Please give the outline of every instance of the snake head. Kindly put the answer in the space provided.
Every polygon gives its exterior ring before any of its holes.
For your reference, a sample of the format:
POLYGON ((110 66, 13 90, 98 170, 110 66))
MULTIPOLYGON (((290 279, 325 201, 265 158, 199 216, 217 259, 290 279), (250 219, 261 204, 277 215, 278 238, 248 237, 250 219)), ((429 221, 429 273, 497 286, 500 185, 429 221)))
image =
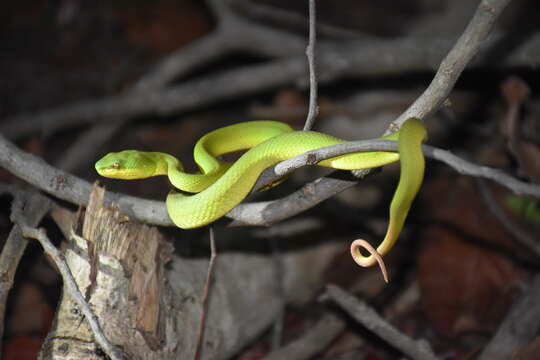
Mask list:
POLYGON ((110 178, 122 179, 127 180, 147 178, 156 175, 156 161, 152 153, 135 150, 124 150, 124 151, 108 154, 95 163, 95 170, 102 176, 110 178))

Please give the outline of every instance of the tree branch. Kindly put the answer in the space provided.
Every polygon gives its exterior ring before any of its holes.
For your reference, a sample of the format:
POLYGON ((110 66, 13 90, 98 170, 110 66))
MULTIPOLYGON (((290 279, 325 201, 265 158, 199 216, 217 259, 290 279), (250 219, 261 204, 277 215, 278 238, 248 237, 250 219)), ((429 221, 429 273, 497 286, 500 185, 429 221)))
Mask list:
POLYGON ((327 347, 345 328, 345 322, 339 318, 332 314, 326 314, 304 334, 300 338, 295 340, 278 350, 272 352, 265 357, 264 360, 297 359, 295 360, 309 359, 314 357, 327 347))
MULTIPOLYGON (((62 123, 73 124, 73 115, 80 115, 76 122, 96 120, 96 116, 106 118, 109 112, 119 115, 140 114, 151 109, 165 113, 202 103, 216 101, 224 96, 222 86, 226 87, 228 96, 236 96, 242 93, 260 90, 260 84, 253 84, 251 80, 256 79, 266 86, 275 86, 283 82, 289 82, 305 70, 304 58, 291 58, 266 65, 252 67, 248 78, 241 78, 247 75, 245 70, 225 72, 217 82, 213 79, 208 79, 159 92, 164 97, 153 94, 134 94, 120 98, 118 102, 108 99, 104 100, 96 108, 92 102, 62 109, 57 113, 46 113, 27 120, 26 125, 47 120, 57 125, 62 123), (235 83, 234 91, 231 91, 230 83, 235 83), (208 96, 201 97, 201 93, 208 96)), ((4 139, 0 137, 0 147, 3 166, 18 176, 50 193, 63 199, 83 205, 87 203, 90 187, 88 183, 53 168, 27 154, 22 155, 18 149, 4 139), (19 161, 15 162, 13 156, 19 155, 19 161), (30 163, 39 164, 37 168, 30 163)), ((243 223, 265 225, 296 214, 353 185, 356 182, 323 178, 307 185, 299 191, 283 199, 272 202, 240 205, 227 215, 243 223)), ((398 64, 407 63, 410 57, 405 55, 420 54, 416 43, 414 48, 400 49, 400 56, 393 61, 391 56, 378 56, 376 61, 370 61, 369 54, 378 53, 376 47, 365 48, 360 57, 349 56, 351 49, 346 48, 348 55, 336 57, 339 51, 326 53, 322 58, 320 65, 335 66, 333 72, 320 71, 334 78, 346 69, 354 72, 353 66, 347 66, 355 61, 370 62, 364 69, 372 72, 374 63, 380 69, 383 59, 391 59, 386 64, 389 71, 395 71, 398 64)), ((126 214, 141 221, 162 225, 171 225, 171 221, 166 213, 163 202, 144 200, 118 194, 109 194, 107 201, 117 203, 126 214)), ((471 32, 478 31, 482 34, 486 34, 500 11, 485 11, 486 4, 503 8, 508 0, 498 2, 484 0, 481 5, 483 10, 479 10, 464 34, 455 46, 459 50, 469 38, 480 39, 484 36, 472 36, 471 32), (480 25, 471 24, 481 20, 480 25)), ((460 170, 463 174, 473 170, 478 174, 493 179, 503 173, 497 171, 465 162, 467 165, 460 170)), ((537 189, 503 174, 508 186, 518 193, 537 193, 537 189)), ((448 93, 454 83, 443 83, 434 80, 423 96, 432 92, 439 95, 448 93)), ((449 77, 455 80, 463 68, 455 66, 446 68, 445 79, 449 77)), ((472 45, 467 48, 470 53, 478 50, 481 42, 475 41, 472 45)), ((17 128, 29 130, 32 126, 23 127, 24 118, 17 118, 17 128)), ((454 166, 460 166, 460 159, 452 155, 448 158, 454 166)), ((423 40, 423 49, 430 48, 423 40)), ((369 171, 360 171, 361 175, 369 171)), ((442 152, 434 149, 434 153, 442 152)))
MULTIPOLYGON (((28 244, 28 240, 23 237, 19 226, 13 226, 2 249, 0 256, 0 339, 3 339, 4 330, 6 305, 8 296, 13 284, 15 275, 20 261, 28 244)), ((19 188, 11 187, 8 189, 2 189, 2 192, 8 191, 14 195, 14 199, 12 203, 11 217, 18 218, 24 218, 32 226, 37 226, 50 208, 50 200, 44 196, 32 189, 28 191, 19 188)))
POLYGON ((134 88, 137 91, 148 91, 164 87, 172 81, 226 55, 241 50, 266 56, 275 57, 289 56, 293 54, 300 54, 304 45, 301 37, 258 24, 244 19, 231 10, 231 1, 221 0, 211 0, 207 2, 217 19, 217 25, 215 31, 181 48, 169 55, 138 81, 134 88))
POLYGON ((69 268, 62 255, 55 246, 51 243, 46 234, 44 229, 40 229, 34 228, 25 224, 23 219, 12 218, 12 221, 19 225, 24 237, 36 239, 41 245, 46 253, 54 262, 61 274, 65 285, 69 291, 70 296, 72 296, 75 301, 88 322, 97 342, 105 353, 113 360, 121 360, 125 359, 124 355, 121 350, 108 341, 103 332, 97 318, 84 298, 69 268))
POLYGON ((408 119, 412 117, 423 119, 433 114, 445 101, 460 75, 471 60, 479 51, 486 40, 497 18, 511 0, 482 0, 469 24, 454 46, 442 62, 438 69, 436 74, 429 86, 419 98, 402 114, 392 124, 394 128, 398 128, 408 119))
MULTIPOLYGON (((0 165, 18 177, 39 188, 59 198, 86 207, 92 186, 86 181, 48 165, 41 159, 19 149, 5 138, 0 135, 0 165)), ((333 179, 319 180, 306 184, 304 188, 280 200, 249 204, 241 204, 226 215, 244 225, 268 225, 292 216, 312 207, 335 194, 337 190, 343 190, 357 182, 333 179)), ((447 151, 424 145, 423 149, 425 156, 444 162, 462 174, 481 177, 493 180, 517 193, 540 198, 540 186, 522 182, 498 170, 474 164, 458 157, 447 151)), ((397 145, 394 141, 374 140, 346 143, 309 152, 276 165, 278 178, 305 164, 313 164, 323 159, 351 152, 382 151, 397 151, 397 145)), ((106 198, 107 204, 115 204, 129 217, 143 222, 167 226, 173 225, 166 211, 164 202, 143 199, 116 193, 108 192, 106 198)))
POLYGON ((316 11, 315 0, 309 0, 309 41, 306 52, 309 68, 309 84, 310 82, 309 91, 309 105, 307 118, 303 129, 304 131, 311 130, 318 114, 317 95, 318 89, 316 69, 316 54, 315 50, 316 42, 316 11))
MULTIPOLYGON (((356 184, 356 182, 329 178, 323 178, 307 184, 301 189, 296 192, 281 199, 265 202, 242 204, 233 209, 227 216, 237 220, 232 225, 268 225, 295 215, 310 208, 344 190, 356 184)), ((311 165, 325 159, 352 152, 381 151, 397 151, 397 145, 394 141, 378 140, 349 142, 308 152, 287 160, 276 165, 269 174, 265 174, 264 183, 270 183, 294 170, 306 165, 311 165)), ((475 164, 460 158, 447 151, 426 145, 423 145, 422 149, 426 157, 441 161, 453 168, 461 174, 489 179, 519 194, 526 194, 540 199, 540 185, 531 184, 520 181, 497 169, 475 164)))
MULTIPOLYGON (((230 99, 263 92, 276 88, 293 85, 307 87, 305 57, 299 55, 284 59, 276 60, 260 65, 255 65, 226 71, 200 79, 193 80, 165 89, 150 90, 144 93, 135 92, 98 99, 91 99, 62 107, 45 110, 37 113, 16 115, 4 119, 4 125, 0 126, 0 132, 8 137, 19 137, 27 135, 42 128, 45 123, 50 130, 73 127, 89 123, 121 121, 122 117, 135 117, 154 114, 167 115, 180 113, 230 99)), ((319 83, 328 83, 343 77, 350 78, 399 75, 405 72, 432 71, 440 60, 452 45, 453 39, 449 38, 409 38, 371 42, 352 42, 326 47, 319 45, 318 63, 319 83)), ((471 67, 504 67, 510 66, 533 67, 540 64, 540 32, 528 39, 503 61, 489 57, 479 57, 471 63, 471 67)), ((495 45, 500 38, 494 35, 481 44, 480 52, 488 53, 490 46, 495 45)))
MULTIPOLYGON (((254 1, 236 1, 234 7, 241 13, 253 21, 261 22, 266 24, 270 23, 290 29, 304 32, 309 30, 309 19, 299 13, 270 5, 266 5, 263 3, 253 2, 254 1)), ((318 33, 325 37, 339 40, 352 39, 360 40, 375 39, 376 37, 368 34, 334 24, 329 24, 317 22, 318 33)))
POLYGON ((217 254, 214 233, 213 227, 211 225, 209 229, 210 251, 211 249, 210 256, 204 287, 202 298, 201 313, 199 326, 198 333, 198 337, 194 360, 199 360, 201 359, 205 335, 205 329, 207 325, 206 320, 207 315, 209 310, 209 302, 211 294, 210 292, 212 283, 215 265, 217 258, 217 254))
POLYGON ((335 285, 328 285, 324 298, 329 298, 337 304, 358 322, 412 359, 421 360, 436 360, 437 358, 426 341, 415 341, 399 331, 383 319, 366 303, 357 299, 342 289, 335 285))
POLYGON ((540 326, 540 308, 538 304, 540 301, 540 277, 538 274, 531 283, 529 288, 522 295, 514 305, 500 326, 497 332, 477 359, 482 360, 500 360, 513 358, 520 349, 534 339, 540 326))
POLYGON ((489 211, 514 238, 521 244, 531 251, 538 257, 540 257, 540 244, 535 237, 531 236, 511 220, 498 203, 494 197, 486 182, 478 178, 477 185, 481 195, 489 211))

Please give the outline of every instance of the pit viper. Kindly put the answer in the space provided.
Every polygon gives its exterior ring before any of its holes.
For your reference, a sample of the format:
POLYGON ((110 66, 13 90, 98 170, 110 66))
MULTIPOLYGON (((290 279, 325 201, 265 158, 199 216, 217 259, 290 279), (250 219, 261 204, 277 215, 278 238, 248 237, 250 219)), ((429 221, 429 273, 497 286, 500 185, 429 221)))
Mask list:
MULTIPOLYGON (((222 217, 243 200, 251 191, 260 174, 267 168, 285 160, 308 151, 346 142, 327 134, 310 131, 296 131, 287 124, 275 121, 251 121, 231 125, 213 131, 200 138, 194 148, 194 159, 201 172, 196 173, 185 173, 181 161, 167 153, 130 150, 107 154, 94 165, 100 176, 119 179, 141 179, 165 174, 175 188, 167 195, 166 204, 168 214, 176 226, 187 229, 204 226, 222 217), (218 161, 218 156, 240 150, 248 150, 233 163, 218 161)), ((399 153, 378 151, 347 154, 321 161, 316 165, 343 170, 353 170, 379 167, 400 160, 401 168, 400 179, 390 206, 389 223, 386 236, 377 249, 378 254, 384 255, 390 250, 400 233, 412 203, 422 183, 425 168, 421 145, 426 137, 425 127, 419 119, 411 118, 404 123, 399 131, 386 136, 380 139, 398 141, 399 153)), ((368 266, 375 264, 374 256, 364 257, 358 249, 352 249, 353 258, 359 265, 368 266)))

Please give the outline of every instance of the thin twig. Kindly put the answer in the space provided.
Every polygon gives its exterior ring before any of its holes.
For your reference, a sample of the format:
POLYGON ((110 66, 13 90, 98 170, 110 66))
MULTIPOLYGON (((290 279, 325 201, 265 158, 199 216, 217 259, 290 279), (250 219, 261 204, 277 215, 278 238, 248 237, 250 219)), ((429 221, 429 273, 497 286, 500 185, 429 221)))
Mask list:
POLYGON ((345 328, 345 321, 332 314, 326 314, 304 334, 300 338, 295 340, 278 350, 272 352, 263 359, 270 360, 293 359, 297 360, 310 359, 317 355, 329 345, 345 328))
POLYGON ((135 83, 132 90, 144 93, 158 89, 163 88, 173 80, 186 75, 194 71, 203 66, 210 61, 214 61, 220 58, 230 51, 228 39, 228 34, 223 31, 217 31, 194 42, 182 47, 170 55, 163 59, 152 69, 135 83))
MULTIPOLYGON (((46 120, 51 125, 70 124, 91 121, 107 116, 108 112, 125 114, 133 114, 154 109, 164 113, 178 111, 178 105, 191 107, 223 98, 223 94, 217 90, 216 78, 210 78, 196 84, 188 82, 183 89, 172 88, 165 94, 143 94, 144 98, 116 98, 100 101, 97 107, 95 103, 85 103, 49 112, 45 112, 29 118, 21 117, 12 118, 14 127, 3 127, 2 131, 21 134, 41 125, 46 120), (212 94, 212 96, 201 97, 200 93, 212 94)), ((238 206, 228 215, 243 223, 265 225, 291 216, 311 207, 343 190, 353 186, 356 182, 327 178, 323 178, 307 185, 295 193, 283 199, 268 203, 245 205, 238 206)), ((50 193, 69 201, 85 205, 90 191, 90 185, 57 170, 49 168, 38 160, 33 161, 38 167, 21 162, 9 160, 9 156, 15 156, 18 149, 0 136, 0 163, 18 176, 50 193), (71 186, 63 187, 58 185, 59 179, 66 179, 71 186)), ((273 65, 264 65, 264 71, 260 66, 247 71, 251 76, 246 76, 246 71, 233 71, 219 77, 227 89, 227 97, 238 96, 238 92, 231 95, 230 84, 235 83, 235 91, 247 91, 261 90, 258 84, 238 84, 238 76, 243 79, 258 79, 262 84, 271 86, 278 85, 276 74, 282 75, 285 82, 301 77, 304 67, 303 59, 280 60, 277 68, 273 65), (259 73, 255 74, 249 71, 263 71, 266 75, 259 73)), ((345 70, 365 74, 373 71, 373 63, 366 54, 377 54, 377 69, 384 67, 383 61, 389 57, 379 54, 382 43, 378 46, 364 45, 356 58, 349 45, 341 54, 332 50, 324 56, 327 62, 323 61, 318 65, 334 66, 339 65, 337 69, 326 68, 322 71, 326 79, 343 75, 345 70), (352 64, 364 63, 365 69, 359 69, 352 64), (335 59, 348 59, 345 65, 335 59)), ((117 194, 108 194, 108 200, 116 202, 126 214, 141 221, 162 225, 172 225, 162 202, 153 202, 117 194)), ((419 47, 409 40, 402 44, 394 42, 384 49, 383 53, 387 54, 398 49, 397 61, 389 61, 386 71, 402 72, 401 66, 411 60, 411 55, 420 56, 422 65, 431 62, 434 50, 438 58, 447 45, 440 41, 429 44, 422 38, 423 46, 419 47), (428 53, 422 54, 420 49, 429 49, 428 53)), ((479 16, 480 6, 463 35, 453 48, 467 47, 469 53, 477 53, 482 42, 474 41, 469 45, 467 41, 475 31, 486 34, 501 11, 483 11, 483 16, 479 16)), ((423 96, 439 99, 441 94, 447 94, 452 87, 453 82, 442 82, 434 80, 423 96)), ((458 67, 444 68, 446 77, 457 79, 462 69, 458 67)), ((532 65, 533 60, 519 52, 509 55, 508 60, 514 56, 532 65)), ((526 52, 532 51, 531 42, 540 41, 540 35, 531 38, 524 47, 526 52)), ((486 48, 497 39, 484 41, 486 48)), ((425 102, 420 102, 409 109, 422 107, 425 102)), ((509 1, 504 0, 502 4, 496 3, 501 8, 509 1)), ((417 58, 413 69, 419 70, 417 58)), ((32 161, 31 156, 25 155, 26 160, 32 161)), ((406 112, 400 119, 409 116, 406 112)), ((426 113, 431 107, 427 105, 426 113)), ((448 54, 456 54, 453 50, 448 54)), ((483 0, 481 6, 485 9, 483 0)))
MULTIPOLYGON (((489 179, 509 189, 518 194, 529 195, 540 199, 540 185, 533 184, 522 182, 500 170, 472 163, 455 155, 448 151, 428 145, 422 145, 422 149, 424 156, 443 162, 457 171, 461 174, 489 179)), ((352 141, 307 152, 284 161, 276 165, 273 170, 276 177, 279 178, 286 175, 299 168, 308 165, 312 165, 326 159, 349 153, 376 151, 396 152, 398 148, 397 142, 386 140, 363 140, 361 141, 352 141)))
POLYGON ((501 86, 501 94, 505 101, 507 106, 506 114, 502 120, 503 126, 502 134, 506 137, 508 147, 511 152, 518 161, 518 163, 522 163, 524 159, 522 159, 519 149, 520 142, 523 140, 521 136, 520 121, 519 113, 522 106, 530 95, 530 88, 524 81, 517 77, 509 77, 501 86))
POLYGON ((75 173, 79 170, 85 167, 89 163, 95 161, 96 153, 102 149, 103 145, 127 123, 127 118, 123 122, 99 123, 93 126, 84 133, 67 149, 59 160, 57 164, 59 168, 69 172, 75 173))
MULTIPOLYGON (((152 90, 156 91, 163 88, 174 79, 193 71, 198 67, 203 66, 206 62, 219 57, 229 50, 224 31, 218 31, 192 44, 183 47, 178 51, 166 57, 156 66, 137 80, 125 93, 133 93, 135 97, 138 92, 145 94, 152 90)), ((95 152, 104 144, 121 128, 131 120, 129 116, 124 116, 111 122, 96 124, 79 137, 75 143, 66 151, 58 163, 58 167, 67 171, 74 172, 79 167, 90 162, 95 158, 95 152)), ((218 16, 223 13, 218 12, 218 16)))
MULTIPOLYGON (((418 118, 423 120, 437 111, 446 100, 458 79, 465 68, 486 42, 489 34, 496 20, 502 11, 508 4, 511 0, 482 0, 479 5, 473 17, 459 39, 444 58, 437 70, 436 74, 428 87, 414 103, 394 121, 390 124, 384 134, 386 135, 399 129, 404 122, 410 118, 418 118)), ((351 172, 355 177, 362 178, 369 174, 370 170, 358 170, 351 172)))
POLYGON ((46 234, 44 229, 39 229, 31 227, 18 221, 22 219, 11 219, 19 225, 24 237, 36 239, 41 245, 48 256, 52 259, 59 270, 66 286, 69 290, 70 297, 72 296, 87 320, 97 342, 104 352, 113 360, 119 360, 126 359, 120 348, 110 343, 104 334, 96 316, 90 308, 89 304, 85 300, 63 256, 57 248, 51 243, 46 234))
MULTIPOLYGON (((0 165, 18 177, 39 188, 57 197, 78 205, 86 206, 92 185, 82 179, 48 165, 41 159, 29 153, 24 152, 0 135, 0 165)), ((247 204, 241 204, 229 212, 226 216, 248 225, 267 225, 295 215, 318 204, 322 201, 355 184, 356 182, 328 178, 324 180, 319 179, 306 185, 300 190, 284 198, 270 202, 247 204)), ((522 182, 496 169, 474 164, 458 157, 447 151, 424 145, 422 149, 426 157, 433 158, 444 162, 462 174, 486 178, 496 182, 516 193, 540 198, 540 186, 522 182)), ((117 193, 108 192, 105 199, 108 204, 116 204, 124 214, 133 219, 152 224, 167 226, 174 226, 168 215, 163 201, 148 200, 117 193)), ((374 140, 367 140, 346 143, 313 151, 288 160, 277 168, 285 170, 276 172, 279 175, 291 170, 293 164, 300 166, 313 163, 313 159, 322 159, 352 152, 379 151, 397 151, 397 145, 394 141, 374 140)))
MULTIPOLYGON (((305 31, 309 29, 309 19, 299 13, 274 6, 248 0, 235 3, 235 8, 238 8, 242 14, 245 14, 250 20, 275 25, 286 28, 288 30, 305 31)), ((378 38, 367 33, 358 31, 344 27, 340 27, 339 24, 334 24, 322 23, 318 20, 318 33, 324 37, 331 39, 342 40, 373 40, 378 38)))
MULTIPOLYGON (((285 289, 285 267, 283 255, 283 252, 280 245, 282 244, 278 236, 274 236, 268 233, 263 237, 269 240, 268 243, 271 253, 271 257, 275 270, 275 293, 280 297, 284 299, 286 298, 285 289)), ((286 301, 280 303, 274 317, 274 321, 272 325, 270 344, 270 351, 275 351, 282 347, 284 327, 285 323, 286 301)), ((275 226, 265 228, 268 230, 273 229, 276 227, 275 226)))
POLYGON ((411 358, 417 360, 436 360, 437 358, 426 341, 420 340, 414 340, 402 333, 379 316, 367 303, 356 298, 339 287, 335 285, 328 285, 324 296, 329 298, 336 303, 351 316, 368 329, 400 351, 411 358))
POLYGON ((536 160, 540 155, 540 149, 537 144, 528 140, 522 134, 520 114, 520 108, 527 100, 531 91, 529 87, 524 81, 517 77, 510 77, 501 85, 501 91, 507 105, 507 110, 505 115, 502 120, 502 132, 506 139, 508 148, 516 160, 518 167, 518 174, 525 177, 536 183, 540 183, 540 167, 536 160))
MULTIPOLYGON (((301 189, 281 199, 265 202, 242 204, 231 210, 227 216, 236 220, 235 225, 267 225, 288 218, 316 205, 321 202, 354 185, 355 181, 327 178, 323 178, 307 184, 301 189)), ((489 179, 519 194, 527 194, 540 199, 540 185, 525 183, 499 170, 476 164, 460 158, 447 151, 423 144, 422 149, 425 156, 441 161, 453 168, 461 174, 489 179)), ((346 143, 312 151, 287 160, 277 165, 273 170, 277 178, 307 164, 312 164, 323 159, 351 152, 362 152, 376 149, 382 151, 397 151, 397 144, 391 141, 379 140, 366 140, 346 143)))
MULTIPOLYGON (((303 130, 307 131, 312 128, 318 113, 317 96, 318 87, 317 83, 315 61, 316 31, 316 7, 315 0, 309 0, 309 40, 306 49, 306 54, 308 61, 310 85, 309 88, 309 108, 308 113, 303 130)), ((272 350, 275 350, 281 343, 285 311, 283 306, 278 313, 273 327, 272 338, 272 350)), ((277 255, 279 248, 275 243, 275 239, 271 239, 271 243, 274 244, 273 250, 273 254, 277 255)), ((277 265, 280 270, 283 264, 279 261, 279 257, 275 256, 277 260, 277 265)))
POLYGON ((409 118, 413 117, 424 119, 436 112, 447 98, 454 86, 458 78, 474 56, 478 53, 486 40, 497 18, 511 0, 482 0, 469 24, 454 46, 441 63, 432 81, 429 86, 424 92, 410 107, 393 122, 389 130, 398 128, 409 118))
POLYGON ((158 63, 153 69, 137 82, 136 89, 146 91, 162 87, 174 80, 191 73, 195 70, 226 55, 240 50, 244 52, 273 57, 283 57, 301 53, 304 46, 304 41, 300 36, 259 24, 248 19, 244 19, 233 11, 231 1, 221 0, 209 0, 208 4, 217 19, 217 25, 215 31, 179 49, 158 63))
POLYGON ((507 231, 520 243, 533 252, 538 257, 540 257, 540 243, 536 238, 531 236, 511 220, 494 198, 492 193, 485 181, 480 178, 476 178, 480 194, 487 205, 489 210, 507 231))
MULTIPOLYGON (((272 325, 271 331, 271 335, 270 346, 271 351, 276 351, 282 346, 284 328, 285 318, 285 302, 280 307, 275 314, 275 319, 272 325)), ((277 266, 281 266, 283 265, 278 263, 277 266)), ((283 287, 279 283, 277 286, 283 287)), ((275 242, 272 238, 271 240, 275 242)))
POLYGON ((215 263, 217 256, 213 226, 210 226, 209 229, 210 246, 211 252, 208 267, 207 274, 205 282, 203 295, 202 299, 201 314, 200 319, 197 345, 195 354, 194 359, 197 360, 201 359, 204 341, 204 337, 206 324, 206 318, 208 311, 208 307, 210 296, 210 292, 212 280, 212 276, 214 271, 215 263))
POLYGON ((537 275, 532 281, 529 288, 521 296, 519 300, 515 303, 495 334, 478 358, 478 360, 502 360, 515 358, 516 353, 522 348, 533 340, 537 334, 540 324, 540 293, 540 275, 537 275))
POLYGON ((303 129, 304 131, 311 130, 318 114, 317 94, 318 90, 316 68, 316 54, 315 50, 316 42, 316 7, 315 0, 309 0, 309 42, 305 52, 308 60, 310 85, 309 89, 310 93, 309 102, 309 109, 306 121, 303 129))
MULTIPOLYGON (((13 285, 15 274, 21 259, 29 241, 23 237, 19 226, 15 225, 11 230, 2 249, 0 256, 0 339, 3 339, 4 330, 6 305, 9 293, 13 285)), ((47 197, 32 189, 26 190, 19 188, 11 187, 11 189, 1 189, 8 190, 15 195, 12 204, 11 217, 16 218, 23 218, 32 226, 37 226, 50 208, 51 202, 47 197)))
MULTIPOLYGON (((305 56, 297 55, 292 57, 275 60, 259 65, 245 66, 241 69, 235 69, 184 82, 176 86, 140 93, 131 93, 96 99, 89 99, 57 108, 48 109, 35 113, 19 114, 3 119, 0 132, 8 137, 21 137, 41 129, 44 123, 49 130, 74 127, 90 123, 119 121, 124 116, 135 117, 154 114, 164 115, 173 114, 177 116, 183 112, 230 99, 263 92, 272 89, 293 85, 308 86, 302 82, 305 78, 306 68, 305 56)), ((319 75, 318 83, 329 83, 345 77, 356 78, 397 75, 408 72, 432 71, 453 44, 453 37, 437 38, 409 38, 371 42, 340 43, 326 49, 319 43, 317 67, 319 75)), ((528 38, 503 61, 487 57, 479 57, 471 63, 471 67, 488 66, 498 67, 511 66, 532 67, 539 64, 540 33, 528 38)), ((485 53, 501 37, 493 36, 482 43, 482 49, 485 53)), ((252 44, 261 45, 264 41, 253 41, 252 44)), ((249 33, 245 31, 240 38, 249 33)))

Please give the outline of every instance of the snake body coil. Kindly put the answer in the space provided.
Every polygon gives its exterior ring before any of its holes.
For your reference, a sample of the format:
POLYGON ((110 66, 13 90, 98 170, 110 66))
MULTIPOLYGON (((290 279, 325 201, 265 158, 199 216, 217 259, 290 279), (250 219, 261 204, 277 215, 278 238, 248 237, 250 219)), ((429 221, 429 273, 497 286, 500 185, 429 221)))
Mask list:
MULTIPOLYGON (((169 215, 178 227, 186 229, 204 226, 222 217, 246 197, 262 172, 267 168, 285 160, 308 151, 345 142, 345 141, 326 134, 309 131, 295 131, 286 124, 273 121, 253 121, 232 125, 212 131, 201 138, 194 147, 194 158, 200 169, 200 173, 194 174, 185 173, 179 160, 170 155, 157 152, 145 152, 130 150, 108 154, 96 163, 96 170, 103 176, 122 179, 138 179, 161 175, 167 175, 174 187, 183 192, 174 190, 169 193, 166 202, 169 215), (248 149, 234 164, 217 161, 218 155, 248 149), (182 192, 194 193, 189 195, 182 192)), ((318 165, 337 169, 350 170, 378 167, 397 161, 401 155, 402 174, 391 205, 389 226, 384 249, 377 249, 382 254, 387 252, 399 234, 410 207, 423 179, 424 161, 420 146, 426 135, 424 125, 418 119, 408 119, 399 131, 382 139, 399 141, 399 153, 385 152, 369 152, 348 154, 321 161, 318 165)))

